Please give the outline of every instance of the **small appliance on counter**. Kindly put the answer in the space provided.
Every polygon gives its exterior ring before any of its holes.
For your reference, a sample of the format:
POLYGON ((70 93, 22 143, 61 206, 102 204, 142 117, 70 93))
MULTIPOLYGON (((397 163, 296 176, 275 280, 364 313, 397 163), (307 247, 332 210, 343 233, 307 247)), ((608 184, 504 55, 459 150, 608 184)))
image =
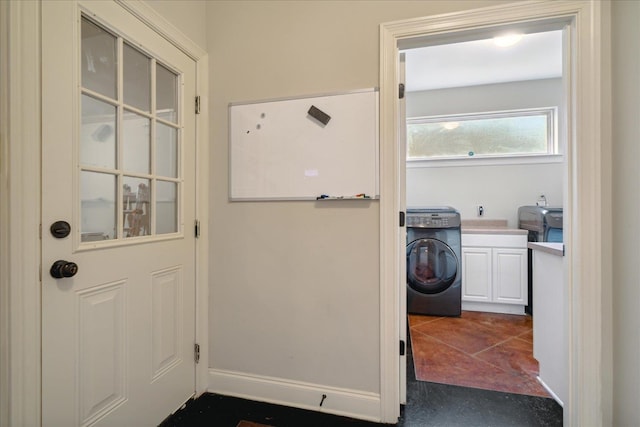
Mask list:
POLYGON ((563 227, 563 207, 533 206, 521 206, 518 210, 518 228, 530 231, 528 241, 543 242, 563 242, 563 237, 562 233, 563 227))
MULTIPOLYGON (((533 242, 550 242, 563 243, 563 207, 538 206, 521 206, 518 210, 518 228, 528 230, 528 241, 533 242)), ((532 250, 528 249, 528 297, 529 305, 525 307, 525 313, 533 315, 532 275, 532 250)))

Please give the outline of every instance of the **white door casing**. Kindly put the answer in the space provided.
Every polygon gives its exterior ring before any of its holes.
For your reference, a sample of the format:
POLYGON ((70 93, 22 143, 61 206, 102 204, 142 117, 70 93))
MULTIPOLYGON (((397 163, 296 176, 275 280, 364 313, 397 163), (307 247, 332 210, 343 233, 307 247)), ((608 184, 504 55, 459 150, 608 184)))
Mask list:
POLYGON ((568 366, 570 387, 568 400, 565 404, 564 419, 566 425, 604 424, 611 391, 605 380, 612 367, 603 363, 603 324, 608 325, 610 313, 605 308, 601 297, 609 278, 611 259, 602 251, 611 241, 609 216, 605 215, 606 184, 610 182, 611 171, 608 163, 610 148, 607 132, 610 119, 606 109, 607 74, 602 62, 603 54, 601 43, 608 40, 606 24, 608 5, 595 1, 525 1, 473 10, 381 24, 380 29, 380 139, 390 143, 381 145, 380 160, 381 201, 380 205, 381 283, 381 417, 383 422, 397 422, 400 398, 398 391, 399 356, 397 352, 398 328, 400 318, 397 287, 400 270, 396 250, 400 238, 395 217, 400 208, 398 194, 400 150, 398 141, 399 109, 397 90, 399 81, 398 50, 414 44, 422 44, 430 37, 466 35, 492 27, 511 28, 527 24, 540 25, 544 23, 567 25, 571 36, 568 114, 567 171, 564 192, 566 261, 567 281, 570 295, 568 304, 569 344, 568 366))
POLYGON ((37 426, 40 422, 40 281, 39 277, 40 257, 39 225, 40 221, 40 63, 40 8, 38 2, 0 2, 0 151, 0 207, 0 320, 0 425, 37 426))
MULTIPOLYGON (((131 14, 113 2, 42 2, 43 121, 42 168, 42 420, 44 425, 156 425, 196 392, 194 351, 195 341, 196 243, 192 228, 195 220, 195 113, 192 107, 196 92, 196 65, 194 61, 131 14), (176 189, 175 232, 141 237, 125 238, 130 220, 122 213, 126 203, 117 204, 116 230, 108 241, 82 242, 80 236, 88 213, 80 208, 81 175, 88 173, 80 169, 80 22, 81 10, 98 24, 173 70, 179 77, 177 175, 174 181, 161 181, 176 189), (49 274, 49 266, 58 259, 72 261, 79 266, 75 277, 55 279, 49 274), (59 219, 71 223, 71 235, 61 239, 53 238, 48 226, 59 219)), ((146 181, 152 195, 146 209, 159 210, 160 197, 155 189, 161 182, 153 172, 146 181)), ((126 130, 123 107, 119 107, 119 117, 115 131, 118 141, 126 130)), ((129 178, 121 171, 107 175, 120 187, 129 178)), ((160 215, 152 216, 149 232, 160 231, 160 215)), ((121 169, 124 149, 119 150, 117 170, 121 169)), ((123 198, 120 191, 115 200, 123 198)))

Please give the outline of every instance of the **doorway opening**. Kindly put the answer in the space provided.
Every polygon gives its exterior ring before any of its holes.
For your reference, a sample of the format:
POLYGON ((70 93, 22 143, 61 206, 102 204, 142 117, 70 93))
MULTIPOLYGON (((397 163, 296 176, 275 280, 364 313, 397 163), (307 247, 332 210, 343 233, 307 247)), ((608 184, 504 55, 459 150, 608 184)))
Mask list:
POLYGON ((402 305, 406 261, 402 249, 407 243, 401 214, 406 211, 403 180, 406 168, 406 156, 400 133, 404 126, 399 114, 401 107, 398 95, 400 81, 399 51, 446 38, 446 43, 469 40, 490 30, 530 27, 555 29, 564 26, 569 59, 566 64, 569 95, 566 116, 567 145, 564 161, 568 168, 563 184, 564 214, 563 239, 567 244, 563 259, 564 273, 568 303, 564 318, 567 350, 568 401, 564 408, 564 423, 569 424, 579 419, 602 419, 601 405, 597 405, 609 391, 602 387, 601 378, 608 365, 602 363, 603 344, 609 341, 602 328, 610 318, 602 300, 610 261, 603 250, 611 239, 605 231, 609 222, 602 215, 603 201, 608 199, 607 185, 610 172, 605 161, 611 148, 605 132, 610 122, 606 112, 607 91, 601 82, 607 71, 602 62, 602 42, 608 36, 603 21, 604 9, 600 3, 587 1, 568 2, 514 3, 452 14, 439 15, 382 24, 380 43, 380 139, 390 143, 380 145, 380 181, 381 321, 381 358, 383 362, 381 379, 382 419, 391 422, 399 415, 399 403, 405 403, 406 377, 400 374, 406 366, 406 357, 396 351, 406 336, 406 310, 402 305), (582 310, 590 306, 589 316, 582 310))
POLYGON ((434 313, 412 311, 409 305, 409 337, 414 369, 406 369, 419 380, 551 398, 551 394, 537 381, 538 363, 533 354, 533 321, 526 311, 528 296, 526 232, 522 229, 517 243, 507 249, 503 242, 493 249, 491 236, 486 247, 470 241, 468 231, 476 241, 482 228, 487 234, 513 233, 519 228, 518 207, 538 204, 540 198, 557 207, 564 206, 563 184, 568 173, 563 154, 567 143, 566 119, 568 94, 565 23, 558 23, 554 28, 547 25, 488 29, 479 33, 424 38, 399 51, 404 55, 405 85, 404 108, 400 109, 399 125, 406 123, 406 169, 404 195, 407 209, 435 206, 451 206, 460 213, 462 225, 462 254, 458 264, 462 278, 462 316, 458 318, 437 317, 434 313), (492 258, 515 260, 514 270, 492 271, 492 258))

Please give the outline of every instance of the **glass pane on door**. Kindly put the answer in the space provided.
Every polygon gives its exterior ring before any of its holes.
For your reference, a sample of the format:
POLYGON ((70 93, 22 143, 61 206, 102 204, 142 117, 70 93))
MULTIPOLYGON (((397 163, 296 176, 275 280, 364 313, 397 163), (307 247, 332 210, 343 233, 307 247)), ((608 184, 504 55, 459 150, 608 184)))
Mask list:
POLYGON ((181 232, 181 207, 179 202, 182 189, 181 152, 181 122, 180 111, 183 101, 180 89, 181 77, 168 66, 159 64, 160 59, 138 49, 141 45, 114 34, 98 25, 88 17, 82 16, 82 80, 80 100, 81 122, 79 151, 78 155, 81 180, 82 241, 117 239, 181 232))
POLYGON ((158 117, 177 124, 178 118, 178 106, 177 102, 178 96, 178 76, 160 64, 156 64, 156 104, 158 117))
POLYGON ((123 49, 123 74, 124 102, 129 105, 146 112, 150 112, 151 61, 147 56, 125 43, 123 49))
POLYGON ((80 143, 80 161, 83 166, 93 166, 114 169, 116 162, 116 107, 112 105, 83 94, 81 102, 82 120, 80 143))
POLYGON ((108 240, 115 238, 116 220, 116 176, 111 174, 82 171, 81 176, 81 242, 108 240))
POLYGON ((178 154, 177 129, 160 123, 158 123, 156 129, 156 174, 161 176, 170 177, 177 177, 178 154))
POLYGON ((106 31, 83 17, 81 27, 82 40, 81 44, 82 84, 83 87, 98 93, 114 99, 116 98, 117 66, 117 50, 116 37, 106 31))
POLYGON ((131 112, 126 112, 123 123, 123 141, 122 145, 123 155, 123 169, 128 172, 146 173, 150 173, 150 119, 131 112))
POLYGON ((159 234, 174 233, 178 231, 177 220, 177 184, 173 182, 159 181, 157 182, 156 215, 156 233, 159 234))
POLYGON ((150 204, 151 200, 150 181, 146 179, 125 176, 123 179, 123 207, 124 237, 133 237, 151 235, 150 224, 151 217, 150 204))
POLYGON ((437 239, 425 238, 413 242, 407 246, 407 282, 408 286, 417 291, 423 293, 430 294, 442 292, 454 283, 458 269, 457 258, 451 247, 437 239))

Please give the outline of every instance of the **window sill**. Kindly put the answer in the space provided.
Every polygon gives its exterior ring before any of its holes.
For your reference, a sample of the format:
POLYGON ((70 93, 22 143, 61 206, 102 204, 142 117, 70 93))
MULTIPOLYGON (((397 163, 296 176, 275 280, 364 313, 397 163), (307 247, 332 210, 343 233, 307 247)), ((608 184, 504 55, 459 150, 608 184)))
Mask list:
POLYGON ((562 163, 564 159, 563 154, 557 154, 553 155, 541 155, 519 156, 489 157, 449 158, 451 159, 407 160, 407 168, 421 168, 444 167, 461 167, 484 166, 499 166, 512 165, 535 164, 547 164, 562 163))

